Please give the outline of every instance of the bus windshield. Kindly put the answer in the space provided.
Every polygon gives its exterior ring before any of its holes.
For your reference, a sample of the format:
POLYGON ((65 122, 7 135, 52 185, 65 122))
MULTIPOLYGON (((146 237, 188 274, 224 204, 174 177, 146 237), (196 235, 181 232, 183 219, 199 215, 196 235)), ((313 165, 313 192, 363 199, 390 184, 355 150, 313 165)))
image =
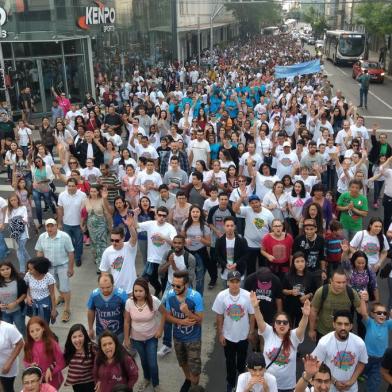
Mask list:
POLYGON ((356 36, 354 37, 340 37, 339 42, 339 50, 342 55, 352 57, 360 56, 363 52, 364 50, 365 40, 363 36, 356 36))

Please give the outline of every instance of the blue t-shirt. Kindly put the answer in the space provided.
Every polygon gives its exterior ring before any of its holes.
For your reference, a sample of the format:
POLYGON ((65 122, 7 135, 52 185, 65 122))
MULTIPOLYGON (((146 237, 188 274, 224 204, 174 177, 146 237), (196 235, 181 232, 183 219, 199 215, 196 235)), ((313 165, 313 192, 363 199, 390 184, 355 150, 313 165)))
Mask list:
POLYGON ((385 351, 388 347, 388 343, 389 339, 388 334, 392 327, 392 320, 387 320, 382 324, 377 323, 374 319, 369 317, 367 320, 362 319, 362 321, 366 328, 365 343, 367 351, 369 356, 382 358, 385 351))
POLYGON ((87 309, 95 311, 96 315, 95 319, 96 323, 96 335, 100 336, 106 329, 117 335, 122 334, 124 330, 124 315, 125 304, 128 298, 127 292, 120 288, 114 288, 111 296, 104 298, 99 288, 94 289, 89 298, 87 304, 87 309))
MULTIPOLYGON (((174 331, 173 335, 176 340, 183 342, 192 342, 201 340, 201 324, 196 324, 192 326, 188 326, 178 325, 174 324, 174 331)), ((204 309, 202 296, 196 291, 188 287, 186 295, 185 302, 188 306, 189 310, 194 313, 203 312, 204 309)), ((180 311, 180 303, 177 298, 174 290, 170 290, 167 296, 166 303, 166 310, 171 313, 171 315, 179 319, 185 319, 186 317, 184 313, 180 311)))

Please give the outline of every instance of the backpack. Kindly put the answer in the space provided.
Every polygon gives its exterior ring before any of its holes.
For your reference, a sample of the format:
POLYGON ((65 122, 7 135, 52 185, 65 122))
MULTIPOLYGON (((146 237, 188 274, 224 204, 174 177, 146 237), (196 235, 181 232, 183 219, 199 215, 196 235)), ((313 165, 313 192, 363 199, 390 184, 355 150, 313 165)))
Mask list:
MULTIPOLYGON (((346 285, 346 291, 348 296, 350 300, 351 305, 350 310, 351 314, 354 315, 355 308, 354 303, 354 291, 350 286, 346 285)), ((323 305, 328 295, 329 289, 329 284, 324 284, 322 287, 321 301, 318 313, 320 313, 323 307, 323 305)))

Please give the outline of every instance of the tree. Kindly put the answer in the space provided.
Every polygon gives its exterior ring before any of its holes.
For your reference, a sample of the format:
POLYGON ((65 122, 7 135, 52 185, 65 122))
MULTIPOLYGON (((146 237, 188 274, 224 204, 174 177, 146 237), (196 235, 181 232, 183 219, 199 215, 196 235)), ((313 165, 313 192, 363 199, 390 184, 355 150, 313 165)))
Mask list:
POLYGON ((322 37, 324 31, 328 29, 328 24, 326 19, 324 15, 320 15, 315 9, 315 8, 311 6, 304 15, 303 17, 305 22, 311 24, 313 32, 316 38, 322 37))
MULTIPOLYGON (((385 35, 392 34, 392 3, 388 3, 379 1, 369 1, 362 3, 357 7, 356 12, 358 16, 357 21, 364 26, 366 31, 369 36, 382 37, 383 39, 385 35)), ((389 64, 388 73, 392 75, 392 46, 389 49, 389 64)))
POLYGON ((264 3, 259 3, 255 2, 254 4, 246 3, 237 3, 226 4, 226 8, 234 13, 240 24, 240 34, 243 36, 247 34, 260 34, 261 28, 280 24, 282 21, 282 13, 281 6, 274 2, 264 3))

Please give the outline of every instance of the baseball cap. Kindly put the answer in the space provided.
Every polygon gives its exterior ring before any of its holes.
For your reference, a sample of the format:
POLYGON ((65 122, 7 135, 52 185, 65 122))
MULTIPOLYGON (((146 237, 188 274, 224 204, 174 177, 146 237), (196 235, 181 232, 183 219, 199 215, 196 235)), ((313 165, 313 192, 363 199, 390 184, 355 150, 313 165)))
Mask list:
POLYGON ((285 141, 283 144, 283 147, 290 147, 291 149, 291 143, 289 141, 285 141))
POLYGON ((246 365, 248 369, 256 369, 265 368, 266 366, 265 360, 262 353, 257 352, 253 352, 248 356, 247 361, 247 365, 246 365))
POLYGON ((55 219, 51 218, 47 219, 45 222, 45 226, 49 225, 50 224, 57 225, 57 223, 55 219))
POLYGON ((230 271, 228 274, 227 279, 228 281, 235 280, 241 280, 241 275, 239 271, 230 271))
POLYGON ((250 202, 255 200, 260 201, 260 200, 259 196, 255 195, 251 195, 248 200, 250 202))

